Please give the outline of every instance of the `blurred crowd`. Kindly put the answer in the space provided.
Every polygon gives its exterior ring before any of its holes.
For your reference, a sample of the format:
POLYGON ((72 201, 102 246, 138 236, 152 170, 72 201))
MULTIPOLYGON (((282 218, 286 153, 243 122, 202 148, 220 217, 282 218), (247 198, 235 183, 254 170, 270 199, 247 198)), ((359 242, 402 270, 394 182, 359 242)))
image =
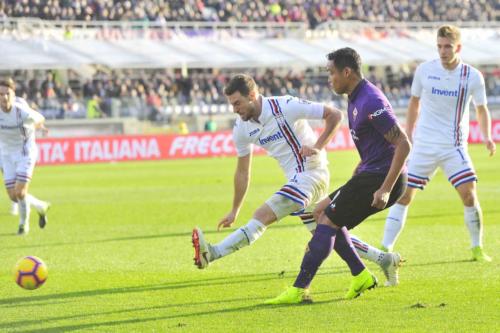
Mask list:
POLYGON ((293 0, 289 1, 267 0, 228 0, 224 1, 214 0, 157 0, 153 1, 131 0, 0 0, 0 17, 35 17, 48 20, 119 21, 149 21, 153 22, 190 21, 249 22, 307 22, 312 29, 322 22, 333 20, 358 20, 372 22, 408 21, 417 22, 450 21, 498 21, 499 0, 478 0, 474 1, 452 0, 400 0, 394 1, 372 0, 293 0))
MULTIPOLYGON (((229 78, 237 72, 225 70, 210 69, 174 70, 135 70, 103 71, 98 69, 91 78, 84 80, 78 73, 71 71, 17 71, 12 74, 17 83, 17 94, 27 99, 37 108, 43 111, 48 118, 65 118, 74 116, 91 118, 129 116, 155 121, 160 120, 168 120, 168 111, 177 106, 185 106, 201 108, 228 104, 223 94, 223 88, 229 78)), ((306 99, 325 102, 331 102, 340 107, 345 107, 345 97, 335 95, 329 90, 326 73, 316 69, 298 70, 282 69, 245 69, 244 72, 254 76, 262 94, 268 96, 289 94, 306 99)), ((410 89, 416 64, 403 66, 369 67, 364 68, 365 77, 383 90, 394 107, 406 107, 411 93, 410 89)), ((500 70, 494 66, 481 68, 485 78, 488 97, 496 97, 500 103, 500 70)))

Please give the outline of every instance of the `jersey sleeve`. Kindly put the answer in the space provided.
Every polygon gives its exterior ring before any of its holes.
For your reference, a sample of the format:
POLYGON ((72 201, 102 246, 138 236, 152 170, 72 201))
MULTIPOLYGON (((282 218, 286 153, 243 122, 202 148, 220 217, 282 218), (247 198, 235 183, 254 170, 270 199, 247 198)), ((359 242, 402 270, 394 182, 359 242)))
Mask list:
POLYGON ((244 131, 239 122, 237 122, 234 127, 233 130, 233 140, 234 144, 237 154, 238 157, 241 157, 249 155, 252 151, 252 145, 249 141, 244 135, 244 131))
POLYGON ((29 125, 37 124, 42 122, 46 119, 45 118, 42 114, 37 111, 33 110, 24 99, 18 98, 16 99, 17 107, 20 109, 21 113, 21 117, 22 119, 24 124, 29 125))
POLYGON ((416 97, 420 97, 421 95, 423 86, 422 85, 422 73, 423 69, 422 68, 422 64, 417 67, 417 68, 415 72, 411 87, 411 95, 416 97))
POLYGON ((297 119, 322 119, 324 112, 324 105, 321 103, 314 102, 306 100, 291 96, 287 96, 281 103, 281 107, 285 110, 287 116, 297 119))
POLYGON ((478 71, 477 72, 476 78, 474 81, 472 94, 472 98, 473 102, 476 107, 479 106, 487 105, 487 99, 486 94, 485 83, 483 75, 478 71))
POLYGON ((40 123, 44 121, 45 117, 40 113, 28 107, 27 108, 23 108, 23 122, 28 125, 31 125, 40 123))
POLYGON ((368 109, 368 120, 377 131, 383 135, 384 135, 392 128, 398 123, 391 105, 388 102, 381 99, 373 99, 369 102, 368 109))

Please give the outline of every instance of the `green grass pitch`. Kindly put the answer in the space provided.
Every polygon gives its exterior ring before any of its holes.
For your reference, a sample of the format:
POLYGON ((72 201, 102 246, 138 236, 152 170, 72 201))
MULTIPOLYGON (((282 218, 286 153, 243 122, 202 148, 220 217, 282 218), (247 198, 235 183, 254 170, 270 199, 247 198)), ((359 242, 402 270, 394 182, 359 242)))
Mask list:
MULTIPOLYGON (((458 197, 441 172, 437 174, 425 191, 419 192, 409 214, 407 225, 396 248, 407 260, 400 274, 401 285, 394 288, 378 288, 353 301, 341 300, 350 281, 350 276, 344 263, 334 254, 325 261, 312 285, 313 304, 294 306, 261 306, 262 301, 276 295, 292 284, 310 236, 296 218, 289 217, 269 228, 263 237, 253 245, 212 264, 207 270, 201 271, 192 265, 191 229, 197 224, 204 229, 208 240, 219 241, 230 231, 216 232, 217 222, 230 210, 233 190, 232 181, 236 158, 45 167, 37 167, 31 187, 32 195, 52 201, 49 223, 44 231, 37 228, 36 212, 32 212, 30 234, 24 237, 15 236, 18 218, 8 215, 8 202, 4 193, 1 197, 0 235, 0 332, 345 332, 492 332, 498 330, 500 307, 500 156, 489 158, 483 145, 470 147, 479 177, 478 190, 485 218, 485 250, 495 260, 491 264, 470 262, 469 239, 463 220, 463 211, 458 197), (34 255, 43 259, 49 267, 49 277, 45 285, 34 291, 23 290, 14 283, 12 270, 17 260, 25 255, 34 255)), ((276 163, 268 157, 255 157, 253 166, 251 187, 236 225, 244 225, 256 208, 285 181, 276 163)), ((332 190, 348 179, 358 158, 355 151, 329 153, 332 190)), ((364 222, 352 232, 377 247, 382 236, 385 215, 384 211, 364 222)), ((373 264, 367 263, 383 283, 383 275, 373 264)))

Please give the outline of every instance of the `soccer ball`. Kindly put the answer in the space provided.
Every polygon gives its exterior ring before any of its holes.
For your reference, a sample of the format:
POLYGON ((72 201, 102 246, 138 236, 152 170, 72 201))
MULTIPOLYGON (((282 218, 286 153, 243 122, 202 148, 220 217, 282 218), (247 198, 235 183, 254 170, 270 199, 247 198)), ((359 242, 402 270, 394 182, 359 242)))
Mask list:
POLYGON ((21 259, 16 263, 15 270, 15 280, 17 284, 21 287, 25 289, 31 290, 36 289, 43 285, 47 278, 48 274, 47 266, 45 264, 40 258, 33 256, 29 256, 21 259))

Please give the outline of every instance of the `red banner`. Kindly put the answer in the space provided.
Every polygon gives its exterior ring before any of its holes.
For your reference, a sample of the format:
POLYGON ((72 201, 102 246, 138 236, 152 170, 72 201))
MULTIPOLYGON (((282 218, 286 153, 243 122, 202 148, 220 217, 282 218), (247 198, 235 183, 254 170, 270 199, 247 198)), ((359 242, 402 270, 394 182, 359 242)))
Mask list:
MULTIPOLYGON (((196 133, 185 135, 154 135, 126 136, 83 137, 75 138, 46 138, 37 140, 39 151, 39 165, 78 163, 87 163, 136 160, 153 160, 208 157, 225 156, 235 156, 236 152, 232 140, 232 135, 230 131, 211 133, 196 133)), ((341 150, 354 148, 349 129, 344 125, 328 145, 326 150, 341 150)), ((479 126, 476 122, 471 122, 469 142, 474 143, 482 142, 479 126)), ((493 121, 493 137, 495 141, 500 142, 500 120, 493 121)), ((255 147, 255 153, 263 153, 262 149, 255 147)))

